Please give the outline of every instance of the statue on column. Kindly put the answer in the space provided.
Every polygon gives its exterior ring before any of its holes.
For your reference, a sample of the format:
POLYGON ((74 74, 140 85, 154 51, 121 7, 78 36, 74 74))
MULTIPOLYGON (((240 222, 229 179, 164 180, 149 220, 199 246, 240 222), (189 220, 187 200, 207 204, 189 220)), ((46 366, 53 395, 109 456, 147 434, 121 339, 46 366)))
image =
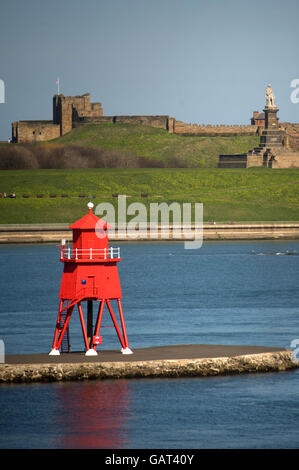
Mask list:
POLYGON ((274 108, 276 107, 275 102, 275 97, 272 89, 270 84, 269 84, 266 89, 266 95, 265 93, 266 101, 266 107, 270 108, 274 108))

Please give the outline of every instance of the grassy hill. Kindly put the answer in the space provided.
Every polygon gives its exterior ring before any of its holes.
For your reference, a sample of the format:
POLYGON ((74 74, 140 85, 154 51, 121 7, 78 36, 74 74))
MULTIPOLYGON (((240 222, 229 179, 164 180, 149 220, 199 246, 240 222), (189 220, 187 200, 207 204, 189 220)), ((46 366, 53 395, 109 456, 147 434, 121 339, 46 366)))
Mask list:
POLYGON ((100 147, 109 150, 116 149, 134 152, 138 156, 145 157, 155 160, 161 160, 167 163, 174 159, 178 162, 181 162, 181 166, 190 167, 197 167, 216 168, 218 163, 219 154, 232 153, 243 153, 258 145, 259 140, 258 136, 206 137, 201 137, 191 136, 186 137, 169 133, 165 130, 146 126, 131 124, 120 124, 104 123, 102 124, 88 124, 77 127, 67 134, 52 141, 53 144, 62 144, 66 145, 73 144, 83 145, 89 147, 100 147))
MULTIPOLYGON (((299 193, 299 169, 275 170, 260 168, 223 170, 216 169, 219 153, 242 153, 258 145, 258 136, 208 137, 186 137, 170 134, 164 130, 132 124, 114 124, 107 123, 99 125, 91 124, 80 126, 64 136, 49 142, 23 147, 19 144, 9 146, 10 155, 6 155, 7 160, 19 153, 22 166, 22 160, 36 169, 0 170, 0 193, 16 193, 16 198, 0 198, 1 224, 32 223, 70 223, 85 214, 87 201, 91 200, 96 204, 108 201, 117 207, 117 194, 127 194, 127 206, 132 202, 143 202, 148 208, 150 203, 199 202, 204 203, 204 220, 221 222, 270 221, 299 221, 298 197, 299 193), (128 168, 87 168, 88 160, 107 165, 113 160, 128 168), (156 162, 158 166, 165 166, 169 168, 129 168, 140 162, 140 157, 145 162, 156 162), (54 166, 61 161, 67 163, 70 169, 37 169, 51 162, 54 166), (73 162, 78 163, 79 168, 73 170, 73 162), (182 168, 172 168, 174 161, 182 168)), ((2 149, 6 152, 4 143, 2 149)))
POLYGON ((85 214, 87 201, 92 200, 95 205, 101 202, 109 202, 116 206, 118 200, 112 194, 124 194, 128 195, 127 206, 132 202, 142 202, 148 206, 152 202, 180 202, 202 202, 204 206, 204 220, 222 222, 261 221, 299 221, 299 169, 274 170, 263 168, 239 169, 178 169, 172 168, 99 169, 55 170, 12 170, 0 171, 0 193, 16 193, 16 199, 0 199, 1 224, 16 223, 70 223, 85 214), (141 197, 142 193, 147 193, 149 197, 141 197), (23 195, 31 196, 25 199, 23 195))

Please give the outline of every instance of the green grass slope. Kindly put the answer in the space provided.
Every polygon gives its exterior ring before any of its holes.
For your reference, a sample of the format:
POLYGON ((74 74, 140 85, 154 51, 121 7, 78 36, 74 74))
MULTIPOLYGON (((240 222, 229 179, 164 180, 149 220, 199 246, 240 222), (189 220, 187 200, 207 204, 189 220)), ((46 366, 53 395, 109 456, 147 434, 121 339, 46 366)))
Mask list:
POLYGON ((104 123, 102 124, 88 124, 79 126, 67 134, 50 142, 57 144, 78 144, 90 147, 99 147, 110 150, 115 149, 125 150, 134 152, 138 156, 167 161, 174 158, 178 159, 188 167, 197 167, 216 168, 218 163, 219 154, 236 153, 243 153, 258 145, 259 140, 258 136, 206 137, 186 136, 186 137, 173 134, 169 134, 166 130, 146 126, 130 124, 120 124, 104 123))
POLYGON ((79 218, 87 211, 86 204, 90 199, 96 205, 102 202, 111 202, 116 208, 117 200, 112 194, 124 194, 128 195, 127 206, 133 202, 142 202, 149 208, 150 202, 165 203, 203 202, 204 206, 204 221, 228 222, 255 221, 259 222, 274 221, 299 221, 299 169, 274 170, 262 168, 240 169, 154 169, 91 169, 69 170, 14 170, 0 171, 0 193, 17 194, 15 199, 0 199, 1 224, 46 223, 70 223, 79 218), (149 197, 141 197, 141 193, 147 193, 149 197), (30 198, 22 198, 25 193, 30 198), (38 199, 36 195, 44 195, 38 199), (67 193, 65 198, 60 196, 67 193))

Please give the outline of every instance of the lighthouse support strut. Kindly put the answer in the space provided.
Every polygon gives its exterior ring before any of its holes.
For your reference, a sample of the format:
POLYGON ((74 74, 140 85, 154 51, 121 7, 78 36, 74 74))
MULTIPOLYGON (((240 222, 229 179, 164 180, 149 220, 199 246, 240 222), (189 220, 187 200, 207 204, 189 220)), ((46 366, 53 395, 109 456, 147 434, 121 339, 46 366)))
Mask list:
POLYGON ((59 310, 56 329, 54 339, 52 351, 55 350, 59 351, 60 346, 64 335, 69 323, 72 313, 74 307, 72 305, 67 311, 67 315, 65 320, 64 325, 60 333, 58 340, 57 339, 59 328, 61 314, 61 310, 59 308, 59 310))
POLYGON ((129 347, 128 342, 128 341, 125 324, 123 312, 122 308, 121 301, 120 299, 117 299, 119 311, 121 321, 121 325, 123 333, 124 340, 125 346, 124 350, 125 349, 129 347))
POLYGON ((77 302, 79 303, 77 304, 80 318, 82 330, 83 335, 84 339, 85 346, 87 351, 90 349, 88 340, 87 333, 85 325, 83 312, 81 304, 81 302, 77 302))
MULTIPOLYGON (((103 315, 104 306, 105 304, 105 300, 101 300, 100 303, 99 307, 98 312, 95 329, 94 336, 99 336, 100 328, 103 315)), ((93 349, 96 350, 96 345, 93 345, 93 349)))
POLYGON ((126 347, 126 346, 123 339, 118 325, 114 314, 110 303, 108 299, 106 301, 110 314, 112 320, 118 336, 122 347, 124 350, 126 347))
POLYGON ((93 301, 91 300, 87 300, 87 336, 89 344, 89 347, 92 348, 93 334, 93 301))
POLYGON ((63 303, 63 300, 60 300, 59 308, 58 313, 56 325, 53 342, 52 349, 52 351, 54 351, 56 350, 56 346, 59 330, 60 324, 60 320, 63 303))

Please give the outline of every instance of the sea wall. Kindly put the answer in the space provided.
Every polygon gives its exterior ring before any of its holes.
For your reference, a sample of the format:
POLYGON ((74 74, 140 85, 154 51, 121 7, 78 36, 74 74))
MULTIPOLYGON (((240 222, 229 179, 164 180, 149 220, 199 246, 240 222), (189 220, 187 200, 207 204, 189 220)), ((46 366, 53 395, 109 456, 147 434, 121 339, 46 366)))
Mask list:
POLYGON ((100 379, 167 377, 205 377, 210 376, 264 372, 275 372, 284 371, 296 368, 297 364, 292 362, 290 350, 229 357, 194 359, 157 360, 149 361, 96 363, 32 364, 0 364, 0 383, 20 383, 66 381, 76 381, 100 379))
MULTIPOLYGON (((204 224, 203 231, 203 240, 246 240, 269 239, 299 239, 299 222, 297 223, 239 224, 204 224)), ((41 224, 15 225, 0 225, 0 243, 59 243, 61 239, 72 240, 72 233, 66 224, 41 224)), ((159 226, 156 237, 151 237, 149 228, 143 230, 139 230, 137 239, 136 232, 132 232, 119 229, 115 229, 115 234, 110 233, 109 238, 112 241, 139 241, 154 240, 161 241, 166 240, 181 241, 188 240, 187 235, 184 238, 182 231, 174 226, 168 228, 159 226)), ((193 240, 195 236, 194 227, 190 227, 193 240)), ((189 240, 193 241, 190 235, 189 234, 189 240)))

